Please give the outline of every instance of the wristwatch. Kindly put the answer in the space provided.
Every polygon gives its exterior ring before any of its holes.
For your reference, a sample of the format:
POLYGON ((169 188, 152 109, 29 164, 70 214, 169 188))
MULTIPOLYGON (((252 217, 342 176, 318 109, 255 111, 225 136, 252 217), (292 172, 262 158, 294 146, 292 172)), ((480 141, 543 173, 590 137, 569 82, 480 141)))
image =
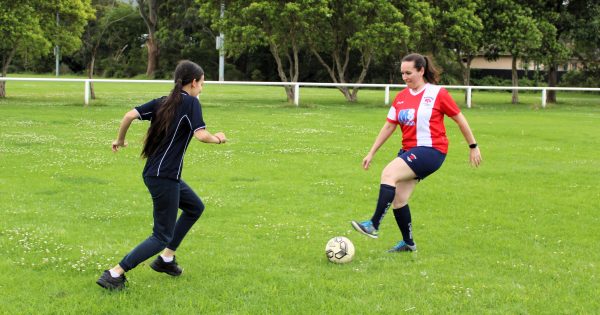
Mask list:
POLYGON ((473 149, 477 147, 478 146, 477 143, 472 143, 474 144, 469 144, 469 148, 473 149))

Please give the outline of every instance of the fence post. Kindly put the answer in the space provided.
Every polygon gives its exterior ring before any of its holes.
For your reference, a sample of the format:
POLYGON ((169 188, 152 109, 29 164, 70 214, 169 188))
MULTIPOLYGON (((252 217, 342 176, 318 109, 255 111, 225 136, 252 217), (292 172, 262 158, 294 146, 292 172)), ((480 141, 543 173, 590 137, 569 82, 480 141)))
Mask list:
POLYGON ((299 106, 299 98, 300 88, 299 90, 300 85, 299 84, 295 84, 294 87, 294 104, 297 106, 299 106))
POLYGON ((467 89, 467 107, 470 108, 471 108, 472 98, 472 88, 469 86, 467 89))
POLYGON ((90 80, 88 79, 87 78, 84 82, 84 100, 85 106, 88 106, 89 102, 90 94, 90 80))
POLYGON ((385 105, 389 105, 389 91, 390 89, 389 85, 386 85, 385 88, 385 105))
POLYGON ((542 89, 542 108, 545 108, 546 106, 546 96, 547 94, 546 89, 542 89))

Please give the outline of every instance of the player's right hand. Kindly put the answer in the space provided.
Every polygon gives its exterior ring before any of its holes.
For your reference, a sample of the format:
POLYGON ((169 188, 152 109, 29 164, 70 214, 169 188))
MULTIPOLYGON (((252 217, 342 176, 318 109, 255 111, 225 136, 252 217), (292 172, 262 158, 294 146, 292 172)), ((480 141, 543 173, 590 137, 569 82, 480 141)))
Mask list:
POLYGON ((224 133, 222 132, 216 132, 218 133, 213 134, 221 140, 221 144, 226 143, 227 141, 227 139, 224 133))
POLYGON ((114 140, 112 144, 112 150, 113 152, 117 152, 119 149, 119 147, 125 147, 129 144, 125 141, 114 140))

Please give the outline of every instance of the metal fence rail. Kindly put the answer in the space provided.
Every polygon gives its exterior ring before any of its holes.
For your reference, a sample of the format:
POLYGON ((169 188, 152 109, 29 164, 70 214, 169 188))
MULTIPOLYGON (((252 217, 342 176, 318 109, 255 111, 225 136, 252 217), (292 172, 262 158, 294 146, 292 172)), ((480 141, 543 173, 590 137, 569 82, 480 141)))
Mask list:
MULTIPOLYGON (((294 87, 295 96, 294 103, 297 107, 300 102, 300 86, 313 87, 351 87, 384 88, 385 92, 384 101, 387 106, 390 102, 390 88, 403 88, 407 86, 403 84, 367 84, 345 83, 327 83, 305 82, 260 82, 238 81, 205 81, 205 84, 226 85, 244 85, 267 86, 290 86, 294 87)), ((541 91, 541 104, 544 109, 546 106, 546 99, 547 91, 551 90, 558 91, 591 91, 600 92, 600 88, 559 87, 524 87, 502 86, 473 86, 443 85, 441 86, 447 89, 453 89, 466 90, 467 94, 466 106, 470 109, 472 105, 472 90, 518 90, 541 91)), ((45 78, 28 78, 0 77, 0 81, 35 81, 58 82, 80 82, 84 83, 84 104, 88 106, 90 99, 90 83, 95 82, 118 83, 174 83, 170 80, 139 80, 117 79, 79 79, 45 78)))

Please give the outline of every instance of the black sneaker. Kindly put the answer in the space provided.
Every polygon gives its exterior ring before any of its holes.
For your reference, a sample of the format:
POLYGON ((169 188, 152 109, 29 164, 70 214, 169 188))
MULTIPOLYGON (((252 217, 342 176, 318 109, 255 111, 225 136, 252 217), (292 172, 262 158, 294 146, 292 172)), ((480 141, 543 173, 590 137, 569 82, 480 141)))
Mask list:
POLYGON ((113 290, 120 290, 124 288, 125 288, 125 283, 127 280, 124 274, 116 278, 112 277, 109 270, 105 270, 100 277, 96 282, 97 284, 106 289, 113 290))
POLYGON ((159 255, 150 265, 151 268, 156 271, 166 273, 172 276, 179 276, 183 273, 183 269, 179 267, 174 256, 172 262, 165 262, 161 256, 159 255))

